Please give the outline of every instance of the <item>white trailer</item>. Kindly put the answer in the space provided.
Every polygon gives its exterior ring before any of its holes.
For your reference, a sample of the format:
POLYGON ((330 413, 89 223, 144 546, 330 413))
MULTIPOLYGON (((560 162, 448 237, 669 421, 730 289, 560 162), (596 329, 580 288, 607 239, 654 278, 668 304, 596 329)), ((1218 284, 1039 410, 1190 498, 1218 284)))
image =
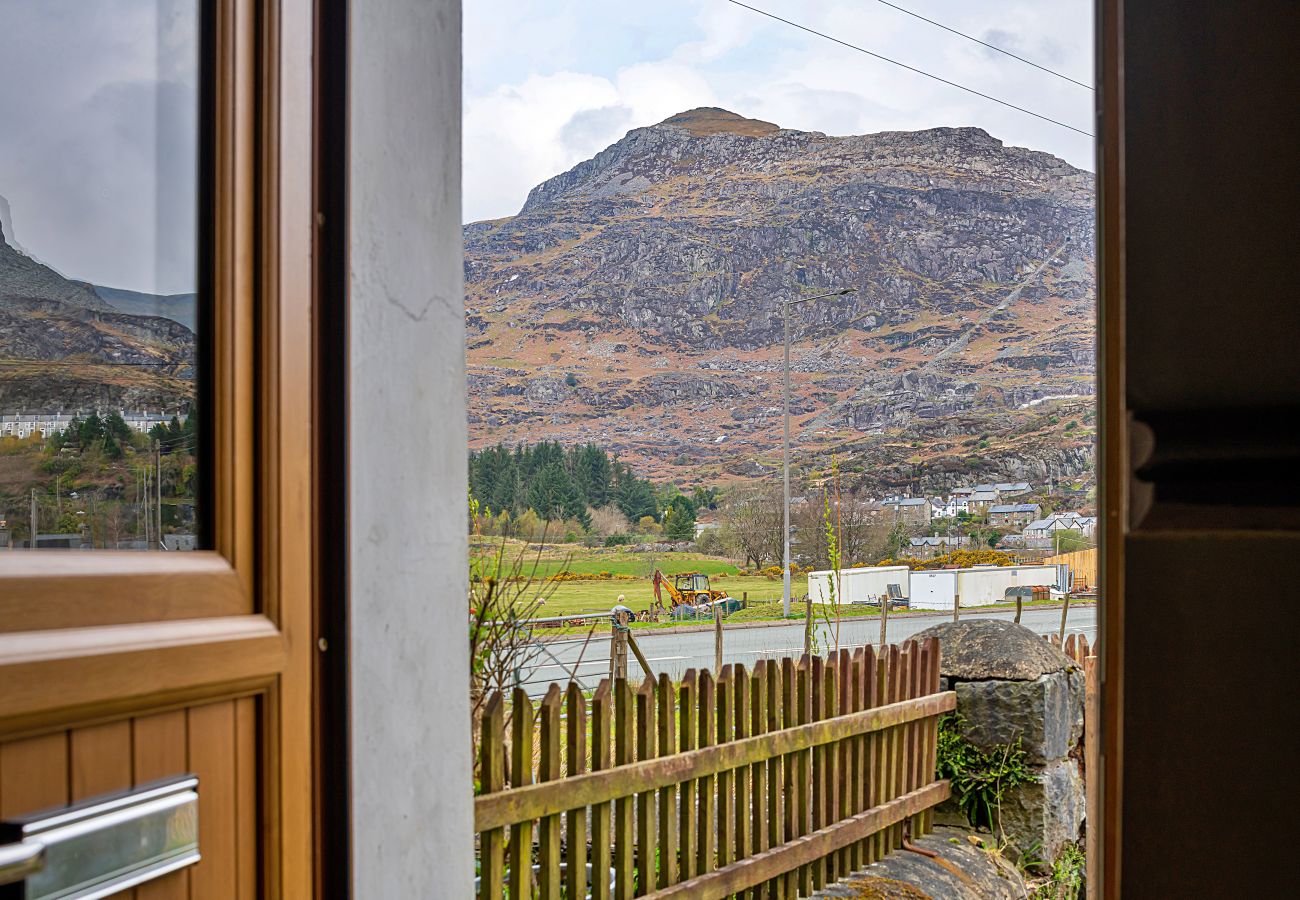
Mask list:
POLYGON ((956 570, 956 591, 963 608, 988 605, 1003 602, 1006 589, 1013 587, 1046 586, 1050 587, 1057 582, 1058 572, 1056 565, 1014 565, 1010 566, 980 566, 956 570))
POLYGON ((954 609, 954 601, 957 591, 957 569, 947 570, 918 570, 910 573, 909 609, 950 610, 954 609))
MULTIPOLYGON (((889 584, 898 585, 903 595, 909 597, 909 568, 905 566, 886 566, 882 567, 865 567, 840 570, 840 578, 836 590, 838 603, 875 602, 887 594, 889 584)), ((808 573, 809 597, 815 603, 829 603, 831 599, 831 583, 836 574, 833 570, 808 573)))

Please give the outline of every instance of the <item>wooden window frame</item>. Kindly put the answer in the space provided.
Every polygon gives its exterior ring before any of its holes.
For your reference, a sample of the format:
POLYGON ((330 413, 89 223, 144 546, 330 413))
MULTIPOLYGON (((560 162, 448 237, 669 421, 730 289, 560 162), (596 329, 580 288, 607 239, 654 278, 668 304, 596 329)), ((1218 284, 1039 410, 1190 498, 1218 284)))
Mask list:
POLYGON ((205 147, 212 162, 199 177, 211 179, 211 205, 203 228, 211 253, 209 339, 203 414, 211 435, 202 461, 209 483, 210 550, 190 552, 86 551, 12 552, 0 563, 0 738, 5 740, 218 698, 260 694, 266 751, 263 761, 264 896, 307 896, 312 893, 313 661, 315 614, 313 603, 313 190, 312 51, 314 12, 312 0, 196 0, 212 33, 211 93, 205 147))

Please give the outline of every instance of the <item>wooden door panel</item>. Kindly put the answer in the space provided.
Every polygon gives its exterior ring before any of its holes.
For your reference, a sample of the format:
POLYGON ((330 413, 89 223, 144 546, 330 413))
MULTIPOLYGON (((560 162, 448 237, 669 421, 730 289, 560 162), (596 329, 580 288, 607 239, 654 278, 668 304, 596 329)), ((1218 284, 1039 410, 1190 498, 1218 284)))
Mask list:
POLYGON ((315 217, 312 206, 313 4, 308 0, 217 0, 209 5, 216 71, 211 107, 212 170, 209 403, 199 407, 210 436, 211 550, 192 552, 45 551, 7 554, 0 567, 0 816, 20 816, 170 776, 192 773, 199 778, 199 863, 120 895, 138 900, 247 900, 313 895, 313 659, 316 643, 313 607, 312 249, 315 217))
POLYGON ((258 877, 262 867, 259 843, 260 800, 257 775, 260 698, 247 696, 0 743, 0 816, 23 815, 139 785, 165 777, 191 773, 199 776, 200 863, 117 896, 142 900, 254 900, 259 896, 258 877))
MULTIPOLYGON (((134 780, 136 784, 188 772, 187 746, 188 736, 188 715, 186 710, 173 710, 167 712, 138 717, 132 720, 132 761, 134 780)), ((188 870, 182 870, 136 888, 136 900, 188 900, 190 893, 190 874, 188 870)))
POLYGON ((15 816, 68 803, 70 799, 68 781, 68 736, 66 730, 57 733, 24 739, 0 744, 0 816, 15 816))

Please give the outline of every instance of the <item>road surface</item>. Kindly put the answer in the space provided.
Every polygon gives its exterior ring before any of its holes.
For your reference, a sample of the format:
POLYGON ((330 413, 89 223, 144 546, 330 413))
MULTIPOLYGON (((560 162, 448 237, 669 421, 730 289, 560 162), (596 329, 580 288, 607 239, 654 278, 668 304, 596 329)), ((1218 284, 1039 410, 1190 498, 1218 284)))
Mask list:
MULTIPOLYGON (((593 689, 609 671, 609 635, 598 635, 584 648, 583 638, 539 642, 544 649, 521 676, 529 695, 542 696, 553 682, 565 686, 575 665, 577 679, 586 689, 593 689)), ((713 668, 715 639, 713 631, 645 630, 634 633, 634 638, 656 674, 666 672, 676 680, 689 668, 713 668)), ((803 622, 757 627, 724 627, 724 663, 743 663, 748 667, 761 658, 802 654, 803 622)), ((879 641, 880 622, 877 617, 848 617, 840 622, 840 646, 850 648, 879 641)), ((935 624, 951 620, 951 613, 928 615, 901 615, 890 619, 887 639, 892 643, 906 639, 935 624)), ((1061 609, 1031 608, 1023 611, 1021 623, 1039 634, 1055 633, 1060 629, 1061 609)), ((1095 605, 1073 607, 1068 614, 1067 633, 1082 633, 1093 643, 1097 637, 1095 605)), ((1014 619, 1014 609, 983 612, 963 611, 962 618, 1014 619)), ((645 677, 633 654, 629 653, 629 678, 638 681, 645 677)), ((824 624, 819 630, 821 646, 827 650, 834 644, 824 624)))

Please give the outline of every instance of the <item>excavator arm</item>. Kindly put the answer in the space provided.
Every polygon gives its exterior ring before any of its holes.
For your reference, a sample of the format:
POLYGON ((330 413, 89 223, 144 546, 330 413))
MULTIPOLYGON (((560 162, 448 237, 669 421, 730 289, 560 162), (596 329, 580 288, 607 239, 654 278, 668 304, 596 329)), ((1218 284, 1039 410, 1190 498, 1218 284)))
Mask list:
POLYGON ((671 602, 671 608, 675 608, 685 602, 685 598, 675 585, 664 576, 660 570, 656 569, 653 576, 653 584, 656 604, 662 609, 663 603, 661 589, 667 591, 671 602))

